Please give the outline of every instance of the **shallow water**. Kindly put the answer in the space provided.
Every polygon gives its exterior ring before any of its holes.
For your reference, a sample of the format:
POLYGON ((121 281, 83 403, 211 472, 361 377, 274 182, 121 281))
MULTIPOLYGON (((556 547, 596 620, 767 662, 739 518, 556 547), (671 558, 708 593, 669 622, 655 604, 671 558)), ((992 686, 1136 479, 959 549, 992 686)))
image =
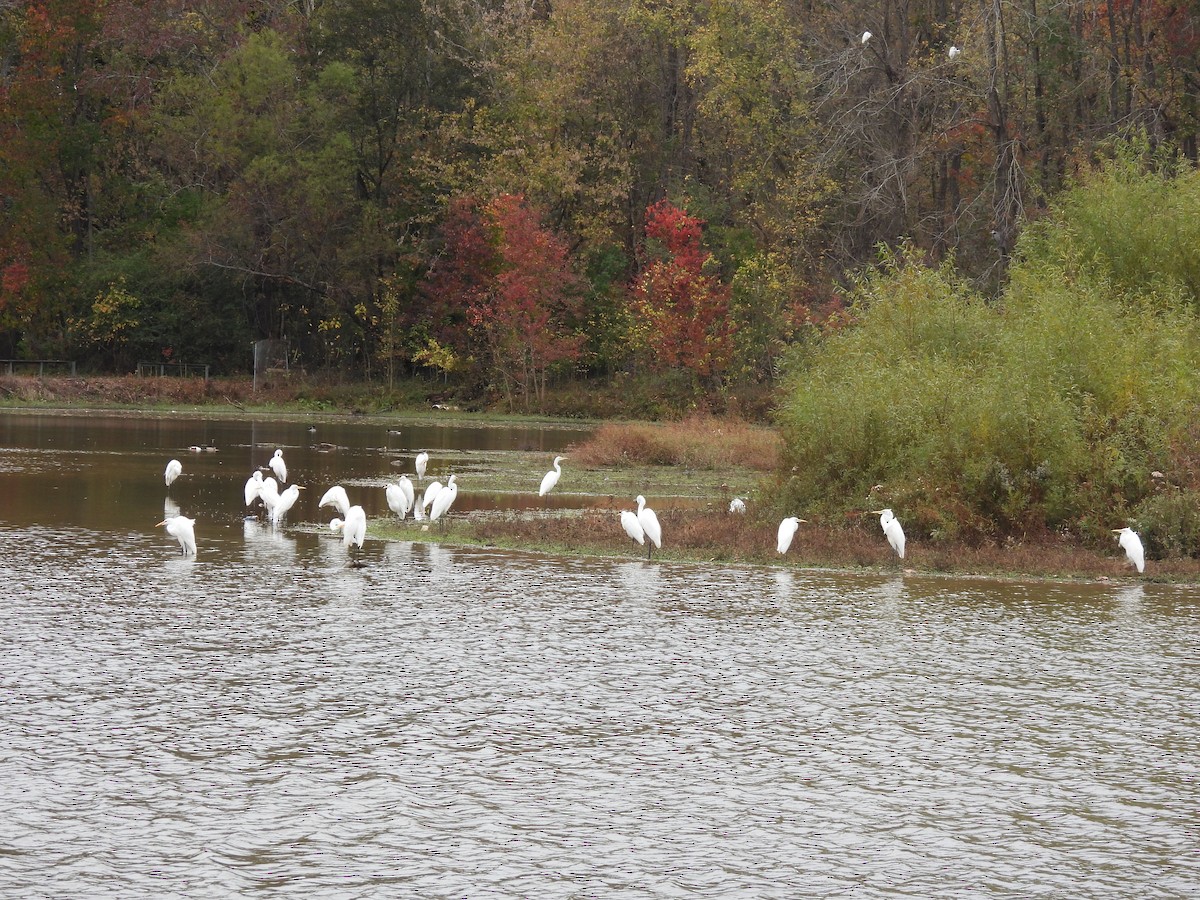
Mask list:
MULTIPOLYGON (((32 425, 28 417, 0 415, 0 581, 7 595, 0 633, 4 741, 0 741, 0 895, 235 897, 279 892, 336 897, 955 896, 1194 897, 1199 887, 1200 600, 1195 589, 1161 585, 1057 585, 558 558, 367 539, 364 568, 347 569, 341 542, 310 527, 309 509, 280 531, 242 520, 240 489, 248 464, 265 462, 279 436, 245 439, 243 422, 209 423, 218 453, 180 457, 191 478, 172 485, 170 500, 196 509, 199 557, 187 559, 155 523, 169 498, 160 473, 181 435, 148 420, 102 417, 32 425)), ((345 424, 338 453, 364 484, 392 470, 379 427, 345 424)), ((489 452, 559 449, 569 433, 497 434, 489 452)), ((307 461, 296 439, 285 453, 314 481, 345 474, 315 450, 307 461)), ((420 439, 439 459, 473 449, 420 439)))

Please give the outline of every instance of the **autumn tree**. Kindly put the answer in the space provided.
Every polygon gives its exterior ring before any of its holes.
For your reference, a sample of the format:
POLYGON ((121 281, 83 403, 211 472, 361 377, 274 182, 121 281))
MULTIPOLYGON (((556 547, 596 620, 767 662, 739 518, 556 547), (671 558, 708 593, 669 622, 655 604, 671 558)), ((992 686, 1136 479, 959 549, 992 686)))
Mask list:
POLYGON ((583 337, 579 330, 581 283, 572 266, 566 243, 543 225, 537 214, 520 195, 502 195, 479 209, 472 201, 460 200, 452 209, 447 224, 443 256, 430 271, 424 290, 440 307, 443 327, 457 315, 465 316, 472 348, 482 357, 485 374, 501 389, 511 410, 518 399, 526 411, 543 405, 549 377, 579 360, 583 337))
POLYGON ((712 258, 702 241, 702 222, 666 199, 649 207, 646 214, 646 254, 648 261, 633 285, 633 302, 640 320, 641 333, 651 369, 658 371, 681 369, 698 378, 718 376, 725 370, 730 349, 729 288, 722 283, 710 263, 712 258))

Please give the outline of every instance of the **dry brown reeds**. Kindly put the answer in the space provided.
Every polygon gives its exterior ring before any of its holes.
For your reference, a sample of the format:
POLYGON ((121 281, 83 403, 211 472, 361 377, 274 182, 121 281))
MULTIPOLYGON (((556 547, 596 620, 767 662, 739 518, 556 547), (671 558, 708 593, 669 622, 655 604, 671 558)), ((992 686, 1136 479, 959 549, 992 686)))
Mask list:
POLYGON ((604 423, 586 440, 571 450, 576 461, 587 466, 643 465, 679 466, 694 469, 713 470, 739 468, 768 472, 777 468, 782 444, 775 429, 734 420, 719 419, 708 416, 695 416, 679 422, 659 424, 632 422, 604 423))

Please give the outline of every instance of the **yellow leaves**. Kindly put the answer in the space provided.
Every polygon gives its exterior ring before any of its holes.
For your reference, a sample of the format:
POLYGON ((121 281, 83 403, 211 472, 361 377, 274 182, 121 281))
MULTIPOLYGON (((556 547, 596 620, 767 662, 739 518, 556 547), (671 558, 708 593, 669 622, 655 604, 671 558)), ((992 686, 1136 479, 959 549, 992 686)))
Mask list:
POLYGON ((97 295, 93 303, 85 327, 90 338, 97 343, 123 344, 131 338, 133 332, 141 323, 140 316, 142 301, 125 288, 125 278, 122 276, 97 295))

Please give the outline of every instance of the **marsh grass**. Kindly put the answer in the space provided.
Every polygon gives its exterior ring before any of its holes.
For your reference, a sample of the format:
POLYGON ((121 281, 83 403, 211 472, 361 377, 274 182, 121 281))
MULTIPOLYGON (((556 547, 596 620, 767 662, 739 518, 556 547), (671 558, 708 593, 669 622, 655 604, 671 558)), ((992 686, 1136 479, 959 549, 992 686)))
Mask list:
MULTIPOLYGON (((782 557, 775 550, 778 522, 761 517, 725 513, 710 509, 676 509, 667 507, 656 510, 663 528, 663 547, 653 553, 656 560, 727 563, 733 565, 779 565, 791 568, 908 572, 999 577, 1093 580, 1200 581, 1200 561, 1191 558, 1150 561, 1146 575, 1137 577, 1114 542, 1110 552, 1082 547, 1063 538, 1026 543, 1017 541, 985 542, 971 546, 910 540, 905 560, 895 558, 873 515, 802 524, 788 553, 782 557)), ((646 558, 646 547, 632 544, 621 529, 617 511, 592 509, 568 515, 459 516, 445 527, 435 526, 426 531, 411 522, 372 521, 369 537, 524 550, 562 555, 613 558, 646 558)))
POLYGON ((697 470, 746 469, 762 472, 770 472, 778 467, 782 446, 778 433, 769 427, 706 416, 695 416, 679 422, 658 424, 634 422, 607 423, 600 425, 590 437, 571 449, 571 456, 580 464, 597 467, 637 465, 658 466, 674 466, 697 470))

